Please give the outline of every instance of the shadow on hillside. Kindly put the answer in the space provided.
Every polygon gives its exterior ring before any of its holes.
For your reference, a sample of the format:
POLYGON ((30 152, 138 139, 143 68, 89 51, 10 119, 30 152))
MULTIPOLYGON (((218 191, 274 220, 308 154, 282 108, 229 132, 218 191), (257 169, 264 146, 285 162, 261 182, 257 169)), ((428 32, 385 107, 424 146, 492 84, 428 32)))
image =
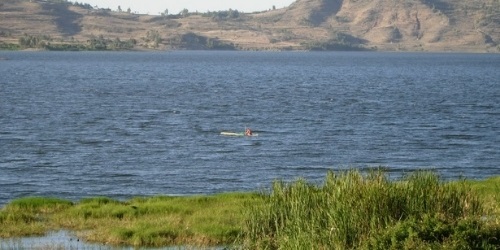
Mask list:
POLYGON ((318 10, 312 11, 314 12, 310 15, 309 20, 313 25, 318 26, 325 21, 330 17, 334 15, 341 9, 343 2, 343 0, 323 0, 318 10))
POLYGON ((78 34, 82 30, 78 22, 84 15, 79 14, 68 9, 69 5, 65 4, 57 4, 47 3, 43 4, 43 8, 47 13, 56 17, 55 21, 59 31, 65 35, 70 36, 78 34))

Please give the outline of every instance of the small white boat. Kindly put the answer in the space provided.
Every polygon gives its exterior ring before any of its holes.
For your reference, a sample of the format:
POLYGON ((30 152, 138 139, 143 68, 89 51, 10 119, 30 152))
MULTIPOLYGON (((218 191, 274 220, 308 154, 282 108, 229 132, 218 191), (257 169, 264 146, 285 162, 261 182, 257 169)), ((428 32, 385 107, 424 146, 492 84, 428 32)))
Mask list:
MULTIPOLYGON (((224 131, 220 133, 221 135, 226 136, 246 136, 244 132, 234 132, 224 131)), ((257 134, 253 134, 248 137, 254 137, 259 135, 257 134)))

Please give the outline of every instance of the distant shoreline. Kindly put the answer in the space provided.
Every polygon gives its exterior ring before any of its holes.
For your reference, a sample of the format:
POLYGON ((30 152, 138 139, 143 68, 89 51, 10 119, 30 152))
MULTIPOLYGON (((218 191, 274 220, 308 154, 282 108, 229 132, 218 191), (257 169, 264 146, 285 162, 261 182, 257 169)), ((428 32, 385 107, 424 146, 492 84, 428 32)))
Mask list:
POLYGON ((9 1, 1 4, 0 13, 3 17, 0 32, 0 49, 13 50, 28 48, 45 48, 51 50, 127 50, 131 49, 174 50, 182 49, 193 50, 240 50, 263 51, 363 51, 450 52, 500 53, 500 45, 499 28, 495 18, 499 13, 500 3, 496 2, 485 3, 479 9, 474 2, 457 3, 451 0, 406 2, 402 0, 390 1, 385 0, 376 5, 362 0, 346 4, 321 0, 298 0, 284 8, 272 8, 265 11, 246 13, 234 9, 200 12, 183 9, 181 13, 170 13, 164 9, 160 15, 133 14, 130 9, 114 11, 110 9, 95 8, 89 4, 54 0, 42 1, 9 1))

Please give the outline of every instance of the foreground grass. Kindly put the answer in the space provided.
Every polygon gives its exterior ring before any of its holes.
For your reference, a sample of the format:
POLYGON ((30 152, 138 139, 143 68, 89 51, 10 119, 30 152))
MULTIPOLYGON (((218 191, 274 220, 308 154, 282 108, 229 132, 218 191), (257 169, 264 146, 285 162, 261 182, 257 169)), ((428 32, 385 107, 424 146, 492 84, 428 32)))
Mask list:
POLYGON ((123 202, 103 197, 85 199, 76 204, 63 200, 52 198, 30 197, 14 200, 0 212, 0 237, 6 238, 19 236, 40 235, 52 230, 66 229, 78 232, 78 236, 88 241, 116 245, 149 246, 154 247, 172 245, 190 245, 194 246, 227 245, 233 244, 240 234, 245 219, 242 212, 246 204, 252 203, 258 196, 257 194, 230 193, 210 196, 176 197, 162 197, 136 198, 123 202))
POLYGON ((323 186, 315 186, 301 180, 291 183, 275 182, 271 194, 264 197, 265 201, 261 207, 254 207, 250 213, 246 230, 245 245, 253 249, 496 249, 500 247, 499 199, 500 189, 500 178, 480 182, 467 182, 462 180, 448 183, 441 182, 436 174, 429 172, 416 172, 399 181, 389 181, 384 173, 375 171, 365 174, 355 171, 339 174, 329 173, 323 186))
POLYGON ((406 249, 500 249, 500 177, 479 181, 464 181, 442 182, 436 174, 429 172, 417 172, 397 181, 389 181, 383 172, 377 171, 363 174, 357 171, 348 171, 336 174, 332 172, 328 174, 323 185, 319 186, 300 180, 291 183, 275 182, 270 192, 254 193, 232 193, 209 196, 133 198, 127 201, 119 201, 103 197, 85 199, 75 204, 71 202, 55 198, 28 197, 15 200, 0 210, 0 238, 34 235, 41 235, 49 231, 62 229, 73 230, 84 240, 114 245, 149 246, 185 245, 196 246, 231 246, 249 249, 406 249))

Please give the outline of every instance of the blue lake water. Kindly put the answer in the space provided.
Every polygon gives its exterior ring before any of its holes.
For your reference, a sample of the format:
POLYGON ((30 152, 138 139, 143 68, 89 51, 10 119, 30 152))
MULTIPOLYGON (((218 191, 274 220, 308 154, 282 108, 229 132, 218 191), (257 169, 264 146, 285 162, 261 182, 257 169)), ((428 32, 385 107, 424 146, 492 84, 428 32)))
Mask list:
POLYGON ((322 182, 328 170, 382 166, 390 173, 396 175, 427 168, 436 170, 445 178, 485 178, 500 174, 500 54, 379 53, 221 52, 184 52, 0 52, 0 56, 9 60, 0 60, 0 206, 15 198, 27 196, 53 196, 74 200, 92 196, 107 196, 119 199, 146 195, 207 194, 230 191, 257 191, 270 185, 274 179, 292 180, 302 177, 313 182, 322 182), (227 137, 219 135, 221 131, 241 132, 250 126, 259 137, 227 137))

